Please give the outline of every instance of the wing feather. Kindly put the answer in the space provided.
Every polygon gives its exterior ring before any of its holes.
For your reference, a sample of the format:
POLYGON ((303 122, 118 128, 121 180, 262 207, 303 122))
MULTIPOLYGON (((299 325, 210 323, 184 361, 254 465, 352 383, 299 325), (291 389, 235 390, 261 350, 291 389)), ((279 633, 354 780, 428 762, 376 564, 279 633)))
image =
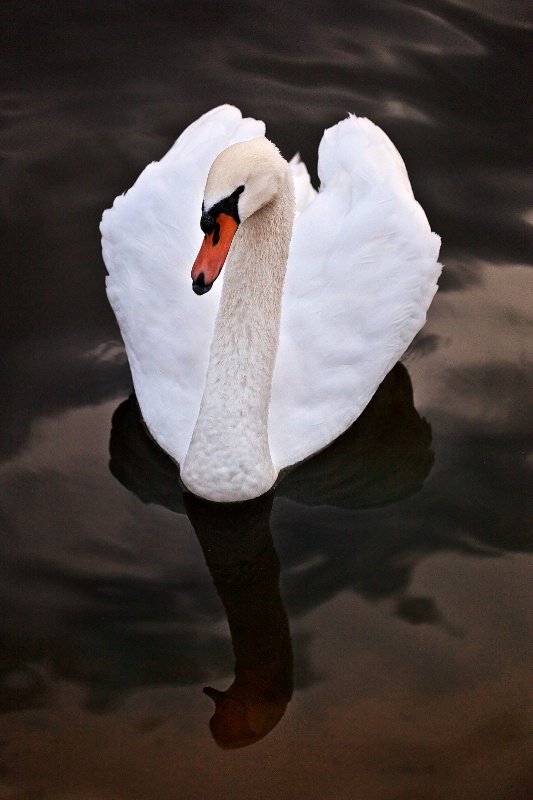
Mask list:
POLYGON ((329 444, 360 415, 389 370, 396 363, 424 323, 441 268, 437 261, 441 239, 432 233, 423 210, 415 200, 402 158, 384 132, 368 120, 351 116, 325 132, 319 151, 320 193, 301 212, 295 223, 284 291, 280 340, 274 375, 269 417, 270 447, 278 469, 298 462, 329 444))
POLYGON ((220 282, 216 282, 211 292, 199 300, 191 290, 190 270, 202 239, 199 222, 203 192, 209 169, 216 156, 232 143, 264 135, 264 123, 253 119, 243 119, 239 109, 226 105, 212 110, 188 127, 162 159, 147 166, 131 189, 115 200, 112 208, 104 212, 101 225, 103 256, 109 274, 106 283, 108 297, 118 320, 130 363, 135 389, 146 425, 159 445, 177 461, 182 461, 187 450, 197 416, 205 381, 209 352, 220 295, 220 282))
MULTIPOLYGON (((439 239, 430 229, 423 211, 414 198, 403 161, 386 135, 368 120, 351 117, 326 131, 319 149, 320 192, 316 196, 304 165, 296 157, 291 163, 295 182, 298 215, 292 239, 283 302, 280 341, 273 382, 269 424, 270 446, 278 469, 297 462, 328 445, 360 415, 386 373, 401 356, 425 320, 426 311, 437 288, 439 239)), ((221 285, 220 280, 200 302, 190 289, 190 270, 202 238, 198 220, 207 173, 217 154, 234 142, 264 135, 264 123, 242 117, 237 108, 221 105, 188 127, 161 161, 150 164, 129 191, 115 200, 113 208, 105 212, 101 223, 103 254, 108 271, 107 292, 122 332, 143 417, 155 440, 179 463, 184 459, 197 416, 204 385, 221 285)))

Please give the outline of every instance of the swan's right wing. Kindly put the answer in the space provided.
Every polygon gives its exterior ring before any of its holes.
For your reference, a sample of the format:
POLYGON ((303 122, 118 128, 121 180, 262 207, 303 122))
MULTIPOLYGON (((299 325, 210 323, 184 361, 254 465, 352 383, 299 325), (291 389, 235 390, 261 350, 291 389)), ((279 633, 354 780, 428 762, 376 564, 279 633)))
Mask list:
POLYGON ((274 374, 269 417, 270 446, 276 466, 281 468, 298 462, 328 445, 357 419, 392 366, 400 358, 425 321, 427 310, 435 293, 441 268, 437 261, 441 239, 431 232, 425 213, 414 198, 403 160, 384 132, 368 120, 351 116, 325 132, 319 151, 320 193, 301 212, 295 223, 284 291, 279 348, 274 374))
POLYGON ((147 427, 158 444, 179 463, 183 462, 197 417, 205 382, 209 353, 222 282, 218 280, 209 294, 199 297, 192 292, 190 271, 203 237, 199 224, 203 194, 209 168, 218 154, 232 143, 264 135, 264 123, 253 119, 243 119, 239 110, 231 106, 221 106, 204 115, 184 131, 167 154, 158 162, 150 164, 127 193, 116 198, 112 208, 104 212, 101 225, 103 256, 108 271, 107 294, 118 321, 126 348, 138 401, 147 427))

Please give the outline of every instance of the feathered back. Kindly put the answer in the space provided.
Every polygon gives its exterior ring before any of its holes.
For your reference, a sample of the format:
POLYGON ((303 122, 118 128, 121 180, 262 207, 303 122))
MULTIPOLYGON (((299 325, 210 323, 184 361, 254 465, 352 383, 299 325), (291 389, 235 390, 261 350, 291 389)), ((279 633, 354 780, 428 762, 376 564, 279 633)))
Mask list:
MULTIPOLYGON (((284 288, 280 338, 269 413, 269 441, 275 466, 279 469, 301 460, 329 444, 359 416, 381 382, 424 323, 428 307, 437 288, 439 237, 432 233, 423 211, 415 200, 402 159, 386 135, 368 120, 351 116, 325 132, 319 151, 320 192, 316 196, 304 165, 296 158, 291 162, 296 188, 297 211, 284 288)), ((230 144, 264 135, 264 123, 244 118, 233 106, 220 106, 190 125, 160 162, 149 164, 132 188, 104 213, 101 226, 104 258, 108 271, 107 292, 122 332, 143 417, 153 437, 178 463, 182 463, 190 442, 204 388, 211 340, 220 296, 221 278, 209 293, 199 298, 191 291, 190 271, 203 236, 198 223, 208 170, 217 155, 230 144)))

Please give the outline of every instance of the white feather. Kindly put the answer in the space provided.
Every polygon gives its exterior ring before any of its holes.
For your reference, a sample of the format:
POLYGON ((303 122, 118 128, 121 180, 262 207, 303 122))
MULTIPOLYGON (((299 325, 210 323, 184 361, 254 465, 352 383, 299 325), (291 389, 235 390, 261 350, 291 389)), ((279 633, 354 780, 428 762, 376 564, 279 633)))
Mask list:
MULTIPOLYGON (((441 268, 437 261, 441 239, 431 232, 424 212, 415 200, 402 159, 386 135, 370 121, 352 116, 326 131, 319 149, 320 193, 313 191, 306 168, 296 157, 291 163, 295 186, 297 214, 291 244, 283 297, 280 337, 271 393, 268 437, 274 465, 278 471, 325 447, 359 416, 381 382, 424 323, 441 268)), ((116 199, 113 208, 104 213, 101 226, 104 258, 108 271, 107 292, 122 332, 143 417, 154 438, 178 463, 184 462, 202 399, 222 280, 218 280, 209 294, 199 298, 191 291, 190 271, 202 239, 199 223, 203 193, 209 169, 216 156, 230 144, 264 135, 264 123, 243 117, 236 108, 221 105, 190 125, 160 162, 149 164, 130 191, 116 199)))
POLYGON ((243 119, 239 109, 226 105, 212 110, 188 127, 162 159, 147 166, 131 189, 124 195, 117 197, 112 208, 104 212, 101 226, 103 255, 108 271, 107 294, 118 321, 126 348, 136 393, 146 424, 157 443, 179 463, 183 462, 194 428, 202 396, 221 285, 218 281, 209 294, 199 299, 191 290, 191 268, 203 237, 199 224, 203 193, 209 169, 216 156, 232 143, 264 135, 264 123, 251 119, 243 119))

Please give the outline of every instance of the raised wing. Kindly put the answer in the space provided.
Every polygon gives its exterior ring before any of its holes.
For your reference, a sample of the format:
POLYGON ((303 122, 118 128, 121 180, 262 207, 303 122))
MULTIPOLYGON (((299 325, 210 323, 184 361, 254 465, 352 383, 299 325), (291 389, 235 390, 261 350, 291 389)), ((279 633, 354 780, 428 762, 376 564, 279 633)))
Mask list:
POLYGON ((432 233, 423 210, 415 200, 402 159, 384 132, 368 120, 351 116, 325 132, 319 151, 320 194, 302 210, 295 224, 284 291, 280 339, 269 414, 269 440, 274 462, 278 468, 294 464, 328 445, 360 415, 388 371, 396 363, 424 323, 428 307, 436 291, 441 267, 437 261, 441 239, 432 233))
POLYGON ((264 135, 264 123, 253 119, 243 119, 239 109, 225 105, 210 111, 187 128, 165 156, 147 167, 130 190, 116 199, 112 208, 104 213, 101 225, 103 255, 108 272, 107 294, 118 321, 126 348, 136 392, 145 422, 158 444, 178 462, 183 462, 197 417, 204 386, 216 313, 220 297, 221 281, 216 282, 210 293, 199 299, 191 290, 190 271, 202 239, 199 223, 203 193, 209 169, 216 156, 232 143, 264 135))

